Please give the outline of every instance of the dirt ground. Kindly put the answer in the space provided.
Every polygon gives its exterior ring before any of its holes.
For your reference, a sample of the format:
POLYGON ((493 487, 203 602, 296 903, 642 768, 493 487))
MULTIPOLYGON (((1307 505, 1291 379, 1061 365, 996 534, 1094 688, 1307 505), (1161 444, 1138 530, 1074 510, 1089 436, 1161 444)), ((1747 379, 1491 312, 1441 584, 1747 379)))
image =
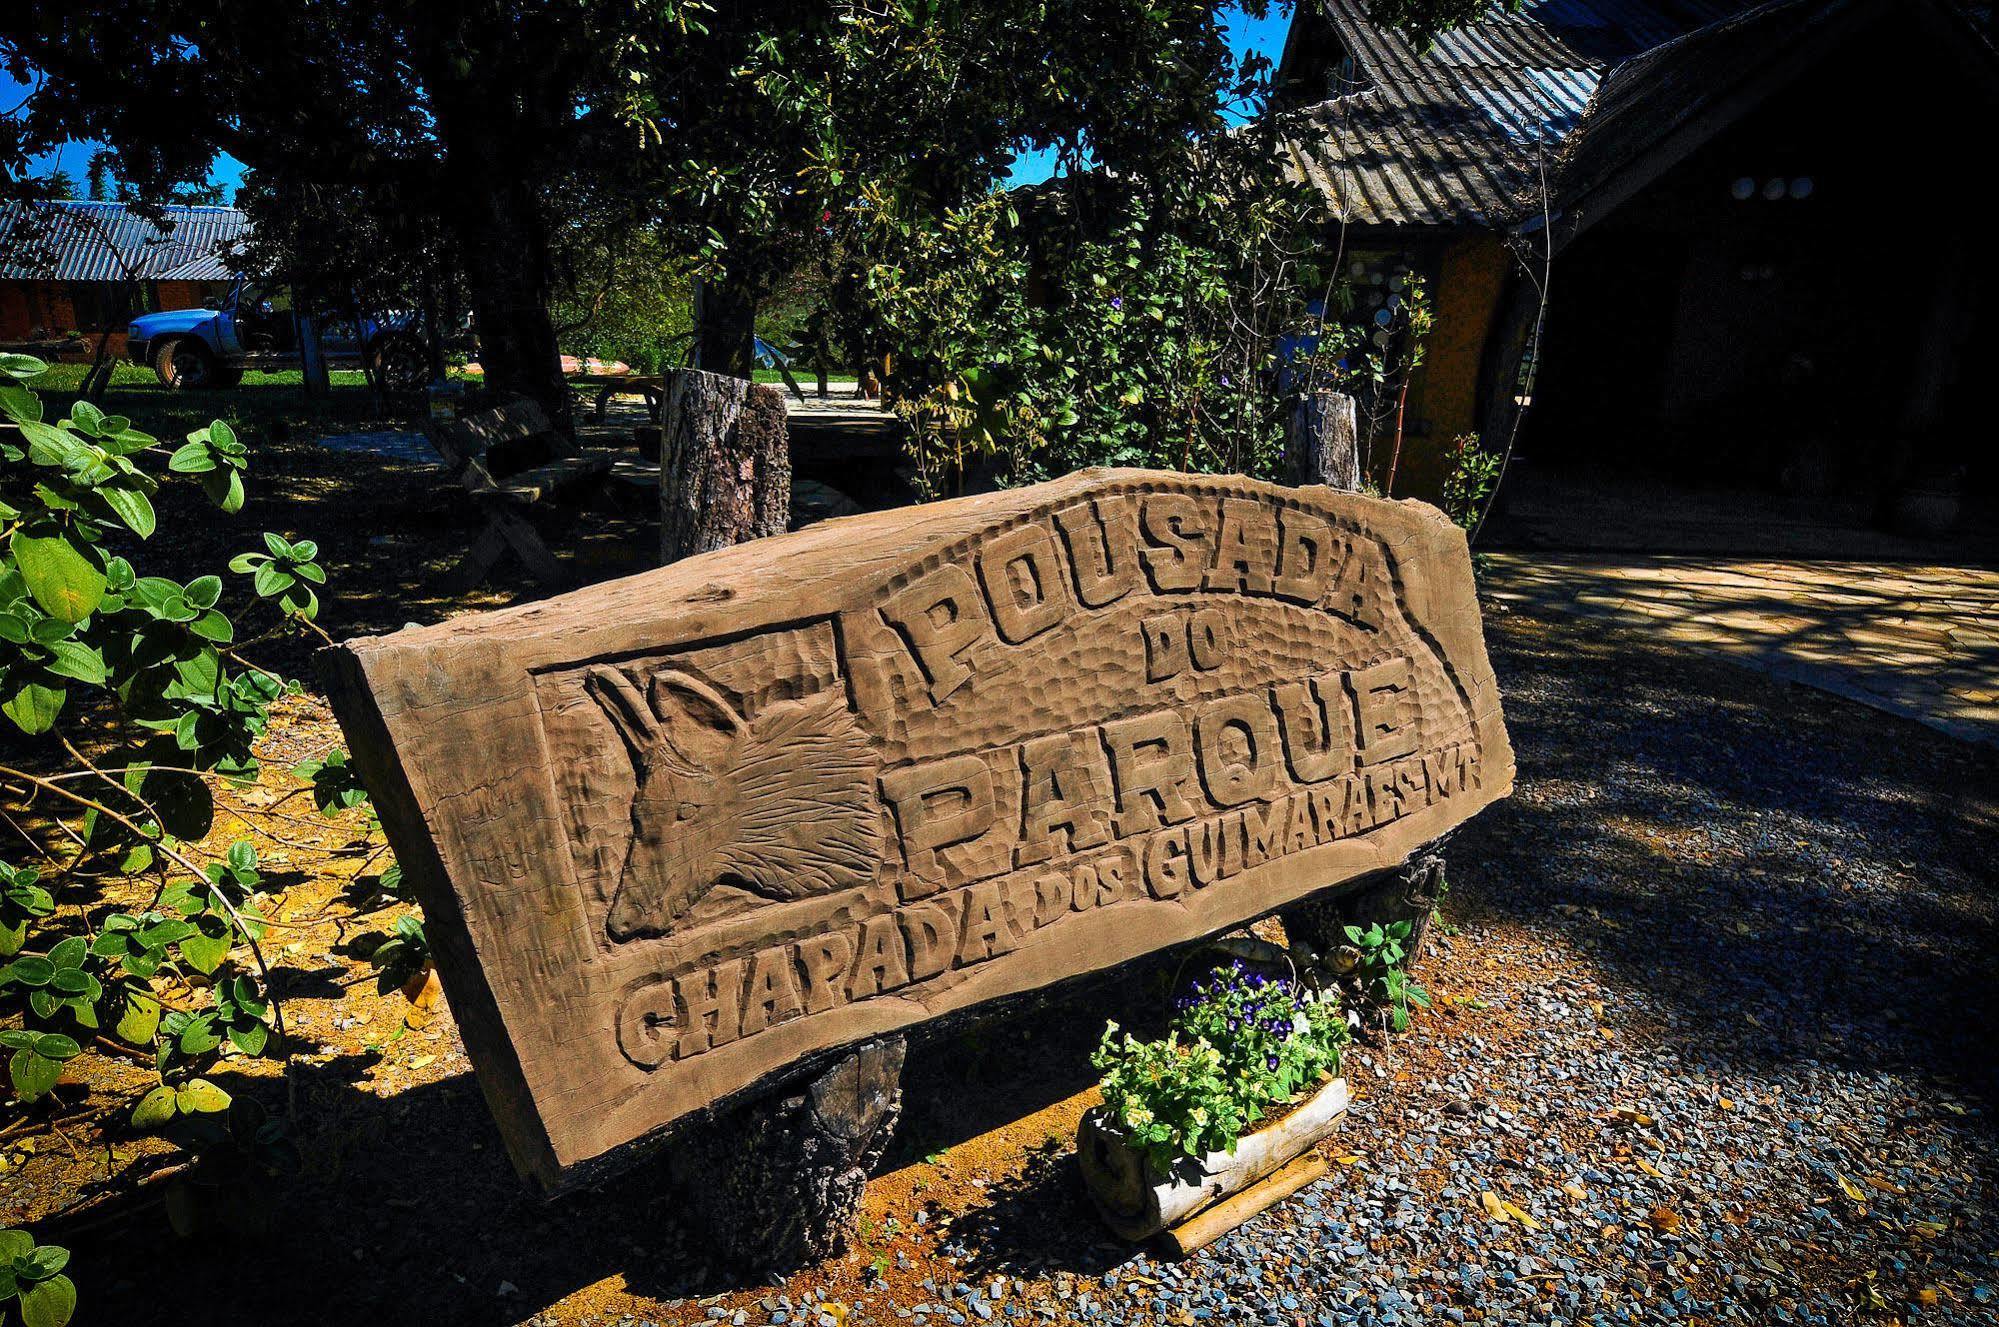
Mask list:
MULTIPOLYGON (((1107 1018, 1141 1029, 1160 1021, 1168 976, 1159 962, 1138 964, 1082 1005, 992 1025, 914 1057, 905 1080, 905 1113, 848 1255, 770 1283, 752 1283, 708 1261, 702 1224, 646 1169, 552 1204, 531 1197, 512 1174, 446 1006, 427 1016, 397 992, 379 994, 366 957, 406 905, 383 899, 372 881, 387 861, 359 815, 322 821, 277 777, 268 791, 226 795, 212 847, 249 833, 269 870, 272 960, 294 1050, 289 1066, 235 1059, 210 1077, 292 1115, 302 1172, 253 1192, 195 1184, 192 1239, 169 1233, 167 1148, 122 1126, 127 1104, 153 1080, 144 1066, 92 1055, 88 1075, 58 1087, 56 1111, 0 1112, 0 1223, 28 1222, 72 1249, 84 1321, 150 1322, 201 1304, 233 1321, 617 1324, 771 1320, 783 1296, 839 1323, 880 1322, 956 1283, 1001 1277, 1020 1303, 1133 1302, 1142 1287, 1104 1279, 1133 1255, 1097 1223, 1074 1171, 1073 1129, 1094 1096, 1088 1057, 1107 1018)), ((1602 1043, 1666 1048, 1745 1035, 1707 1026, 1702 999, 1733 1000, 1741 964, 1826 967, 1853 958, 1871 983, 1838 1012, 1869 1038, 1869 1054, 1938 1083, 1970 1118, 1910 1127, 1960 1130, 1987 1154, 1957 1221, 1965 1238, 1999 1248, 1991 1221, 1995 914, 1989 867, 1999 783, 1989 757, 1854 706, 1705 661, 1662 656, 1612 634, 1581 641, 1562 625, 1502 614, 1489 627, 1502 686, 1525 690, 1512 710, 1524 797, 1491 812, 1454 841, 1445 934, 1420 973, 1437 999, 1406 1036, 1354 1056, 1355 1116, 1328 1146, 1336 1185, 1358 1185, 1409 1131, 1438 1116, 1441 1075, 1469 1050, 1533 1045, 1536 1001, 1551 989, 1593 992, 1602 1043), (1703 715, 1753 734, 1796 736, 1794 795, 1808 804, 1845 799, 1906 809, 1907 840, 1870 839, 1847 868, 1899 863, 1899 896, 1871 903, 1865 929, 1829 901, 1823 935, 1755 926, 1761 894, 1818 869, 1793 854, 1746 858, 1703 837, 1702 826, 1618 808, 1619 739, 1686 744, 1679 777, 1717 820, 1764 814, 1723 790, 1726 772, 1769 753, 1718 742, 1703 715), (1744 909, 1729 928, 1680 901, 1720 879, 1744 909), (1637 984, 1685 1003, 1690 1025, 1615 993, 1637 984), (1553 677, 1559 699, 1534 698, 1553 677)), ((472 596, 447 595, 438 580, 477 530, 454 488, 421 467, 262 439, 247 510, 232 522, 161 522, 195 531, 150 553, 147 570, 186 577, 219 565, 266 527, 319 540, 330 575, 323 624, 336 638, 396 628, 533 594, 513 570, 472 596)), ((598 511, 551 530, 550 541, 590 579, 643 567, 653 535, 643 514, 598 511)), ((276 768, 333 748, 341 739, 312 691, 284 703, 262 755, 276 768)), ((1839 1246, 1800 1266, 1807 1283, 1833 1295, 1878 1269, 1876 1255, 1839 1246)), ((1806 1039, 1767 1055, 1852 1054, 1806 1039)), ((269 662, 310 679, 302 646, 269 662)), ((115 887, 88 905, 93 916, 130 901, 115 887)), ((1935 1280, 1926 1263, 1907 1274, 1906 1296, 1935 1280)), ((1595 1097, 1576 1109, 1587 1120, 1613 1105, 1595 1097)), ((1411 1180, 1439 1204, 1442 1179, 1411 1180)), ((1479 1106, 1519 1107, 1509 1088, 1479 1106)))

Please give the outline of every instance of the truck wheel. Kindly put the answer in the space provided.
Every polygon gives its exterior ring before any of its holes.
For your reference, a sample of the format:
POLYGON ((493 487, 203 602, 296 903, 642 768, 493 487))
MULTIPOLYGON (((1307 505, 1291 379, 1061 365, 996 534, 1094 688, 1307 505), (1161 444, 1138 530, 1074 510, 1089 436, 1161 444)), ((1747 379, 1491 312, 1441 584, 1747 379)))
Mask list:
POLYGON ((217 384, 219 366, 213 353, 200 341, 190 338, 173 338, 155 348, 152 357, 152 366, 160 382, 169 388, 182 389, 203 389, 217 384))
POLYGON ((418 338, 404 334, 391 334, 379 337, 369 350, 368 365, 377 390, 390 402, 403 403, 420 401, 430 378, 431 366, 423 342, 418 338))

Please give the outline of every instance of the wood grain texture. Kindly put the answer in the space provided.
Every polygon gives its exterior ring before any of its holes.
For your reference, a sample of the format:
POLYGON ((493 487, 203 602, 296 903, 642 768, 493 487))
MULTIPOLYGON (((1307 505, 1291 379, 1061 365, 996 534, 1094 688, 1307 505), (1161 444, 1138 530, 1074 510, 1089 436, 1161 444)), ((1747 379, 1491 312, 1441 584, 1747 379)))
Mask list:
POLYGON ((517 1165, 549 1189, 591 1176, 683 1117, 781 1075, 798 1060, 1218 931, 1317 891, 1387 868, 1511 790, 1513 762, 1484 645, 1463 535, 1431 507, 1226 478, 1097 469, 1031 488, 836 520, 549 600, 342 645, 327 665, 334 705, 432 928, 446 990, 517 1165))

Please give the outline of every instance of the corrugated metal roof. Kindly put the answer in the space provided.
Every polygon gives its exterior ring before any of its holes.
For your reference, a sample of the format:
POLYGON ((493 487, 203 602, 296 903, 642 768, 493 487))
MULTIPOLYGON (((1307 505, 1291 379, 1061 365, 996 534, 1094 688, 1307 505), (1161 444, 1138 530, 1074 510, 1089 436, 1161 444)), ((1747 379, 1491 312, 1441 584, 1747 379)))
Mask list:
POLYGON ((1335 33, 1355 62, 1363 90, 1296 112, 1299 129, 1287 142, 1295 174, 1325 192, 1339 214, 1353 224, 1424 225, 1499 224, 1518 213, 1584 117, 1609 72, 1659 46, 1749 9, 1754 0, 1531 0, 1516 14, 1497 6, 1480 22, 1443 35, 1430 51, 1420 52, 1394 30, 1377 27, 1367 16, 1365 0, 1318 0, 1335 33))
POLYGON ((225 280, 234 275, 230 257, 248 225, 244 212, 228 207, 165 207, 165 230, 121 203, 64 201, 0 203, 0 280, 118 281, 135 274, 146 280, 225 280))

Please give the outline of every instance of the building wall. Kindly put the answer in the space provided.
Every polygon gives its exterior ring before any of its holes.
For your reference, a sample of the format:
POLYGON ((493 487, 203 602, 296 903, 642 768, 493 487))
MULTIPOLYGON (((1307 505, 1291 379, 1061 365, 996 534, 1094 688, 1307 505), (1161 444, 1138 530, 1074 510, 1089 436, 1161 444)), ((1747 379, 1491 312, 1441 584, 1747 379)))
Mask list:
MULTIPOLYGON (((87 359, 95 353, 101 319, 83 317, 70 283, 55 281, 0 281, 0 341, 24 341, 31 338, 66 339, 72 331, 82 333, 63 358, 87 359)), ((163 281, 146 283, 144 308, 131 313, 213 306, 228 289, 225 283, 163 281)), ((91 283, 101 305, 117 308, 115 283, 91 283)), ((112 354, 122 356, 125 352, 124 324, 122 319, 110 337, 112 354)))
POLYGON ((1424 437, 1406 441, 1394 496, 1414 496, 1435 502, 1447 471, 1449 445, 1458 435, 1479 433, 1482 422, 1479 389, 1487 342, 1496 320, 1508 273, 1509 257, 1496 234, 1480 230, 1452 240, 1441 254, 1433 297, 1435 320, 1425 363, 1412 386, 1412 394, 1421 386, 1424 437))
MULTIPOLYGON (((1392 496, 1437 501, 1448 469, 1449 444, 1459 435, 1479 433, 1483 421, 1480 385, 1487 346, 1506 287, 1509 258, 1496 234, 1480 230, 1449 238, 1426 254, 1410 254, 1412 265, 1429 275, 1434 321, 1423 366, 1412 376, 1406 405, 1404 436, 1392 496)), ((1384 484, 1393 443, 1391 426, 1373 444, 1374 482, 1384 484)))

